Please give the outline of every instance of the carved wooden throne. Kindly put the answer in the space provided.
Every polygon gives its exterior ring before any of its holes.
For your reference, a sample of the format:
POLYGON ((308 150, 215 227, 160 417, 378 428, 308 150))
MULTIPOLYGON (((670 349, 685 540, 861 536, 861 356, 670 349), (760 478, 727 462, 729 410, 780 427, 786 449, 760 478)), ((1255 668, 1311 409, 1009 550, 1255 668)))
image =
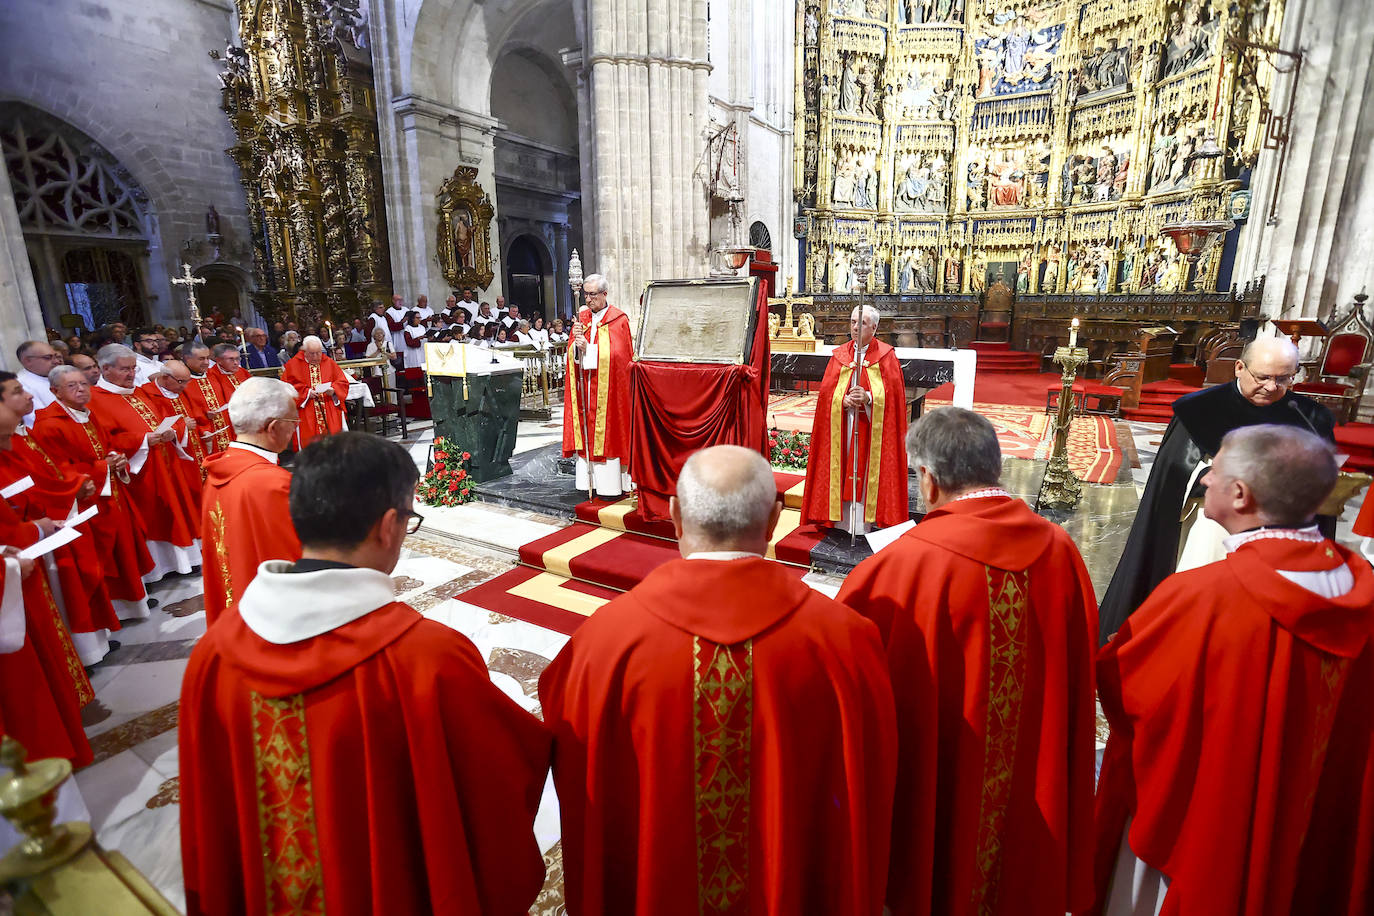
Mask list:
POLYGON ((1323 346, 1319 359, 1303 362, 1305 380, 1294 385, 1293 389, 1327 406, 1334 414, 1338 425, 1354 419, 1368 379, 1374 354, 1374 329, 1363 314, 1368 296, 1364 291, 1355 296, 1354 308, 1347 317, 1333 326, 1323 346))

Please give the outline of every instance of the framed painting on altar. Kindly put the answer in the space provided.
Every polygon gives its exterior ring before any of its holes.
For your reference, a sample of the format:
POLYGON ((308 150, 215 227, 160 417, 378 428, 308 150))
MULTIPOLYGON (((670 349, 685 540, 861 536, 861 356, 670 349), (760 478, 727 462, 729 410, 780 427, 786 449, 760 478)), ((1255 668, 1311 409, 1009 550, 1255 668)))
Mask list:
POLYGON ((468 287, 487 289, 494 277, 491 254, 490 227, 494 209, 487 194, 477 182, 477 168, 459 167, 443 185, 437 197, 438 222, 437 233, 438 260, 444 275, 453 289, 468 287))
POLYGON ((635 361, 672 362, 743 365, 749 360, 758 318, 758 277, 656 281, 646 287, 635 349, 635 361))

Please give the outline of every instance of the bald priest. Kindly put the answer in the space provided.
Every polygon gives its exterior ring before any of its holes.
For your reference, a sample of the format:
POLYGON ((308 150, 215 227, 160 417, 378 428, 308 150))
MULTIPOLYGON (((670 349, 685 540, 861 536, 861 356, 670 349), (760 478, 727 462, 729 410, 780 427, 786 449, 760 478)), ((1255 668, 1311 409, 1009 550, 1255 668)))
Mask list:
POLYGON ((1227 433, 1245 426, 1263 424, 1295 426, 1334 442, 1334 418, 1324 406, 1290 389, 1299 367, 1297 348, 1286 338, 1259 338, 1248 344, 1235 364, 1236 380, 1192 393, 1173 403, 1174 416, 1166 430, 1120 560, 1099 608, 1100 643, 1105 643, 1156 586, 1172 573, 1205 565, 1225 556, 1222 541, 1227 532, 1204 514, 1201 480, 1227 433))

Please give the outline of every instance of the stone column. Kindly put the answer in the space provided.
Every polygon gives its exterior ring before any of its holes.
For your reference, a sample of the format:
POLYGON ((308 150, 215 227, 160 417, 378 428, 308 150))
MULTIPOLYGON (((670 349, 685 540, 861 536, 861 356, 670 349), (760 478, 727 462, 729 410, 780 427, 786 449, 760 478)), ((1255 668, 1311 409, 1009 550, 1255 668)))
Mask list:
MULTIPOLYGON (((443 104, 413 94, 399 97, 390 102, 394 126, 389 143, 383 142, 383 166, 394 291, 410 302, 423 293, 433 302, 443 302, 451 288, 439 268, 436 197, 442 184, 460 164, 478 168, 478 181, 496 207, 493 138, 498 123, 490 117, 443 104)), ((492 300, 503 292, 497 224, 494 217, 491 228, 493 279, 491 285, 477 293, 480 300, 492 300)))
MULTIPOLYGON (((1289 0, 1280 45, 1286 49, 1303 48, 1283 175, 1277 175, 1277 154, 1263 151, 1254 173, 1251 216, 1242 237, 1234 277, 1239 284, 1259 275, 1267 276, 1263 312, 1272 317, 1329 317, 1334 306, 1346 307, 1363 286, 1374 285, 1374 162, 1374 72, 1368 51, 1374 44, 1374 18, 1368 15, 1367 0, 1289 0), (1272 223, 1265 222, 1276 195, 1277 205, 1272 223)), ((1271 105, 1282 115, 1292 84, 1291 76, 1276 79, 1271 105)))
POLYGON ((8 171, 0 164, 0 304, 0 353, 5 354, 3 361, 8 364, 19 344, 28 339, 44 339, 44 323, 23 237, 8 171))
POLYGON ((623 0, 589 0, 587 16, 587 40, 584 44, 592 136, 583 145, 583 163, 591 162, 591 182, 584 181, 584 224, 590 231, 583 259, 586 271, 604 273, 612 285, 612 301, 635 317, 644 285, 652 279, 705 275, 709 241, 705 187, 697 167, 704 151, 706 119, 706 0, 681 0, 638 4, 623 0))

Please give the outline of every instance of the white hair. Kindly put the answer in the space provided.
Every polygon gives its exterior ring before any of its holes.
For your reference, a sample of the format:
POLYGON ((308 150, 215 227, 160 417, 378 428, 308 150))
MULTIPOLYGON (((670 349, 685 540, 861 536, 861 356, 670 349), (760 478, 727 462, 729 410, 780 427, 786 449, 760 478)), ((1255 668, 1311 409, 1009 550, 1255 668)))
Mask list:
POLYGON ((50 387, 55 388, 62 384, 62 379, 69 374, 74 373, 79 374, 85 381, 85 375, 82 369, 69 365, 60 365, 51 369, 47 376, 50 387))
POLYGON ((604 276, 598 273, 594 273, 585 277, 583 284, 583 289, 584 293, 604 292, 609 294, 609 286, 608 282, 604 276))
POLYGON ((311 343, 313 342, 315 346, 322 350, 324 349, 324 344, 320 337, 313 335, 308 335, 301 339, 301 349, 304 350, 310 348, 311 343))
POLYGON ((115 343, 110 343, 100 348, 96 357, 98 366, 102 369, 113 366, 122 359, 136 359, 136 355, 129 347, 115 343))
POLYGON ((851 313, 851 319, 853 311, 857 311, 861 313, 861 319, 870 319, 875 329, 878 325, 880 320, 880 315, 876 307, 870 304, 865 304, 861 306, 856 306, 851 313))
POLYGON ((243 381, 231 396, 228 406, 229 419, 236 433, 243 434, 258 434, 263 432, 272 420, 289 417, 296 395, 295 387, 279 379, 255 376, 243 381))
POLYGON ((769 463, 756 451, 733 445, 721 445, 698 451, 688 458, 677 481, 676 493, 684 525, 715 539, 724 540, 765 527, 777 497, 777 486, 769 463), (728 464, 711 458, 733 458, 728 464))

